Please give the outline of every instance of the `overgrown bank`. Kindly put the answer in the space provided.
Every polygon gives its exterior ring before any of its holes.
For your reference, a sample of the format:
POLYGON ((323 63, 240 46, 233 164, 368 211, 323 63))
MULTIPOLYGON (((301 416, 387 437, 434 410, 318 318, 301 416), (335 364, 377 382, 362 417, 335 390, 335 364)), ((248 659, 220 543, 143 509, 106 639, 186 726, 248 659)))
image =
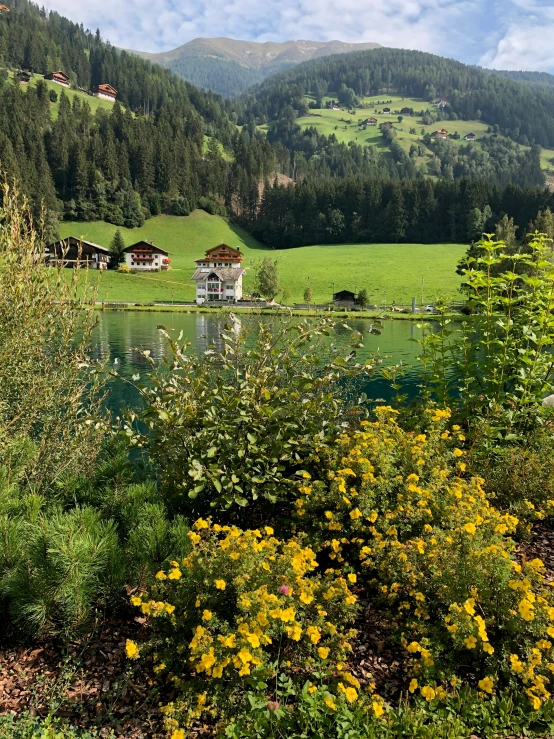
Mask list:
POLYGON ((0 603, 5 653, 37 663, 37 683, 16 709, 13 696, 23 683, 11 673, 1 701, 14 716, 1 719, 0 730, 11 736, 105 734, 112 728, 117 736, 340 737, 443 737, 549 735, 554 729, 551 689, 554 614, 549 567, 525 543, 538 521, 547 531, 553 503, 551 411, 541 401, 551 390, 550 346, 554 340, 554 280, 543 236, 506 261, 501 243, 482 241, 463 274, 476 314, 454 337, 447 314, 438 313, 439 330, 424 332, 419 402, 408 404, 398 393, 391 408, 362 396, 359 380, 380 375, 398 390, 395 369, 381 370, 377 359, 357 364, 356 351, 364 337, 352 331, 346 345, 335 340, 333 320, 282 321, 278 330, 262 323, 256 337, 247 336, 232 320, 205 355, 196 357, 180 337, 162 329, 172 357, 159 365, 144 351, 142 373, 131 379, 145 403, 110 420, 100 407, 106 373, 88 357, 83 338, 94 321, 56 270, 41 267, 38 242, 7 190, 2 227, 0 397, 0 603), (58 725, 69 713, 73 726, 58 725))

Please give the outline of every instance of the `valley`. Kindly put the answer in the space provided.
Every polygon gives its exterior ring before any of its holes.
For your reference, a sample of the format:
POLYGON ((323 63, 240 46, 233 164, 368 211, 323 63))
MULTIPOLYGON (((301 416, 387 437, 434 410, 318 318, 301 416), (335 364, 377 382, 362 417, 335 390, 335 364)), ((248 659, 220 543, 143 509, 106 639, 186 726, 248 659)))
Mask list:
MULTIPOLYGON (((289 292, 288 304, 304 302, 303 295, 308 285, 313 290, 313 303, 324 304, 330 303, 334 291, 367 289, 370 302, 378 305, 409 304, 414 296, 420 304, 423 278, 424 302, 434 302, 439 295, 456 302, 460 296, 458 290, 461 279, 456 273, 456 265, 465 253, 465 246, 453 244, 349 244, 313 246, 293 249, 270 249, 262 245, 240 228, 219 217, 198 210, 187 217, 158 216, 150 219, 139 229, 120 229, 126 244, 130 245, 141 239, 150 240, 170 253, 171 267, 170 271, 146 274, 122 274, 112 270, 102 273, 90 272, 88 279, 99 280, 99 300, 145 303, 155 301, 194 301, 194 284, 190 279, 194 270, 194 260, 202 257, 206 250, 222 242, 234 247, 239 246, 245 257, 245 293, 252 292, 254 284, 254 266, 266 257, 277 261, 281 288, 289 292)), ((60 233, 62 237, 75 236, 108 247, 117 227, 103 222, 73 222, 61 224, 60 233)))

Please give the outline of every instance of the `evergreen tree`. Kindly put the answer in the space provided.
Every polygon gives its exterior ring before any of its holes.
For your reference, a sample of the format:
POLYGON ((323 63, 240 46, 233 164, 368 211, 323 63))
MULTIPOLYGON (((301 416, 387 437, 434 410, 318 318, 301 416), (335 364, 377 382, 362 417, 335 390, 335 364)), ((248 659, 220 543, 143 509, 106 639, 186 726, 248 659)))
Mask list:
POLYGON ((125 243, 121 231, 117 229, 111 242, 109 247, 111 258, 111 267, 116 268, 125 261, 125 243))

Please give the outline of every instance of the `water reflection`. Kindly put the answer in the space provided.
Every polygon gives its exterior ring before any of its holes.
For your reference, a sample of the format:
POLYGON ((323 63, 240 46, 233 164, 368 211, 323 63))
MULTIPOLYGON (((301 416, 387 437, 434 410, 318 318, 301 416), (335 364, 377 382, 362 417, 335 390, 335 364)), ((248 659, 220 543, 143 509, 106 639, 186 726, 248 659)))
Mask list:
MULTIPOLYGON (((166 339, 158 328, 162 324, 175 338, 182 331, 184 341, 190 342, 192 351, 201 354, 213 345, 221 347, 221 334, 226 324, 231 323, 231 318, 204 314, 106 311, 101 316, 94 334, 91 350, 93 356, 112 365, 117 359, 116 370, 127 379, 137 373, 143 376, 149 365, 139 351, 148 349, 155 360, 170 357, 171 353, 166 339)), ((363 335, 364 348, 356 350, 356 361, 362 363, 376 354, 381 355, 384 366, 403 365, 401 384, 404 392, 413 397, 417 391, 420 364, 418 360, 419 346, 416 341, 421 335, 421 331, 413 321, 383 320, 379 335, 367 332, 373 321, 355 318, 346 320, 347 326, 363 335)), ((108 406, 117 413, 123 406, 136 405, 139 401, 137 392, 126 383, 117 380, 111 382, 108 406)), ((389 381, 382 379, 368 380, 362 389, 371 398, 391 399, 392 393, 389 381)), ((324 352, 332 353, 332 345, 347 350, 352 332, 338 324, 334 336, 328 340, 324 352)), ((242 327, 255 328, 259 320, 276 323, 276 327, 282 324, 283 318, 240 316, 234 325, 235 331, 242 327)))

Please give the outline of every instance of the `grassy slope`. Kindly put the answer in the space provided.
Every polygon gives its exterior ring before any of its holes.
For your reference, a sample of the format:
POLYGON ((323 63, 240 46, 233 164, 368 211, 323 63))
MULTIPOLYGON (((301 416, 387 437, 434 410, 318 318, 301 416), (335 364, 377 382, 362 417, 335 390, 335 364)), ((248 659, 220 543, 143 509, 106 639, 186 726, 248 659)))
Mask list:
MULTIPOLYGON (((110 111, 114 104, 112 101, 105 100, 79 92, 50 81, 44 79, 42 75, 33 74, 29 84, 21 84, 24 89, 31 86, 35 86, 39 79, 45 81, 48 88, 56 91, 58 95, 58 101, 55 103, 50 103, 51 115, 54 120, 58 117, 59 100, 62 90, 72 103, 76 96, 82 101, 86 101, 89 105, 93 114, 95 113, 98 108, 103 108, 110 111)), ((9 75, 12 79, 15 72, 10 72, 9 75)))
MULTIPOLYGON (((253 282, 253 265, 267 255, 278 260, 281 285, 291 291, 291 302, 303 302, 303 294, 309 282, 312 286, 314 303, 329 302, 333 289, 368 290, 372 302, 382 304, 386 296, 387 302, 409 302, 413 296, 420 299, 422 276, 425 280, 424 301, 431 301, 440 293, 455 299, 460 279, 455 272, 456 263, 466 251, 462 245, 348 245, 316 246, 285 250, 272 250, 262 246, 254 239, 222 218, 196 211, 188 217, 161 216, 148 220, 143 228, 131 230, 121 229, 126 244, 130 245, 143 237, 170 251, 171 271, 141 276, 124 274, 110 271, 101 275, 99 297, 107 300, 145 302, 169 300, 190 300, 194 299, 194 286, 190 279, 194 268, 194 259, 202 257, 205 250, 223 241, 232 246, 240 246, 245 256, 244 266, 249 268, 245 281, 245 291, 251 290, 253 282)), ((60 227, 61 237, 74 235, 108 246, 117 227, 103 222, 66 223, 60 227)), ((91 273, 96 279, 99 273, 91 273)))
MULTIPOLYGON (((405 107, 420 111, 430 107, 430 103, 417 99, 388 94, 382 94, 377 96, 365 98, 363 102, 364 107, 355 109, 356 115, 351 117, 346 109, 340 111, 326 110, 314 110, 309 115, 298 118, 297 123, 304 127, 312 126, 325 135, 335 134, 339 142, 346 143, 353 141, 361 145, 373 145, 382 150, 387 148, 379 129, 379 124, 391 120, 397 133, 397 140, 408 151, 412 143, 422 143, 422 130, 431 133, 439 128, 444 127, 451 135, 457 131, 462 138, 454 142, 461 146, 466 144, 462 137, 471 132, 478 138, 474 145, 479 145, 479 137, 485 135, 488 125, 478 121, 442 121, 426 127, 418 116, 404 116, 402 122, 398 122, 396 112, 405 107), (377 118, 378 124, 374 127, 368 127, 365 131, 358 127, 358 121, 369 117, 377 118), (389 115, 377 114, 384 107, 390 107, 393 112, 389 115), (409 128, 416 128, 417 134, 411 134, 409 128), (345 121, 351 120, 350 125, 345 121)), ((545 171, 554 169, 550 161, 554 156, 554 150, 543 150, 541 156, 541 166, 545 171)), ((428 156, 433 156, 429 150, 428 156)))

